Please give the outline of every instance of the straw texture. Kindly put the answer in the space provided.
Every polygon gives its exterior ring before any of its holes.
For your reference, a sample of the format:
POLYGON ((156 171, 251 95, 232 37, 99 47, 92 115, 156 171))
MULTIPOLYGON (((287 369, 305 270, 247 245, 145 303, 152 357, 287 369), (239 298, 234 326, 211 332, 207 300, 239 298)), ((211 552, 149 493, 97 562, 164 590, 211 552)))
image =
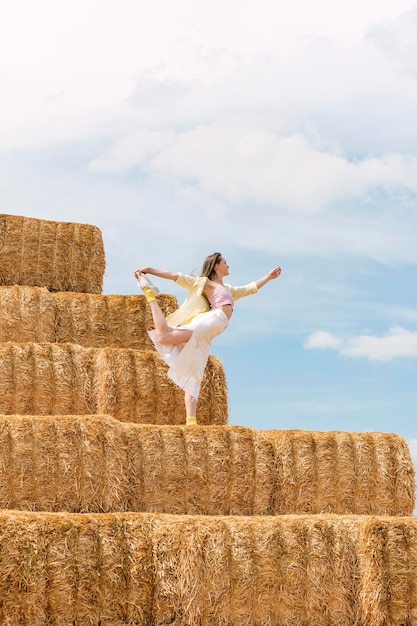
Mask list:
MULTIPOLYGON (((119 347, 139 349, 155 349, 147 332, 153 325, 150 309, 143 295, 111 295, 65 292, 50 293, 46 288, 13 285, 15 286, 0 286, 0 342, 45 342, 74 343, 87 347, 119 347)), ((161 294, 156 297, 162 310, 166 316, 177 308, 177 299, 172 294, 161 294)))
MULTIPOLYGON (((396 434, 278 430, 262 431, 227 425, 227 386, 221 361, 211 354, 206 367, 198 405, 198 427, 186 427, 183 394, 166 376, 167 367, 154 348, 146 332, 154 324, 144 296, 101 295, 105 262, 101 231, 93 226, 0 214, 0 624, 30 626, 354 626, 417 626, 417 519, 411 516, 415 505, 415 473, 406 441, 396 434)), ((162 293, 157 299, 166 316, 177 308, 176 297, 162 293)))
MULTIPOLYGON (((56 342, 70 342, 89 347, 115 347, 139 349, 155 349, 147 332, 153 325, 150 309, 143 295, 102 295, 58 292, 52 295, 57 311, 56 342)), ((158 304, 165 315, 172 313, 177 307, 177 301, 174 295, 160 293, 157 297, 158 304)))
POLYGON ((0 286, 0 343, 11 341, 20 342, 55 342, 55 335, 56 307, 50 293, 46 288, 19 286, 0 286))
MULTIPOLYGON (((7 342, 0 345, 0 414, 45 415, 77 415, 101 413, 110 414, 119 421, 156 424, 184 424, 185 414, 183 392, 166 377, 167 366, 155 351, 139 350, 120 348, 87 348, 71 343, 61 344, 47 343, 43 344, 7 342)), ((203 382, 204 392, 201 399, 198 415, 201 424, 225 424, 227 420, 227 396, 222 365, 216 357, 210 356, 203 382)))
POLYGON ((64 291, 101 293, 105 267, 104 249, 101 231, 95 226, 65 222, 60 222, 0 214, 0 285, 23 285, 44 287, 51 291, 64 291))
POLYGON ((0 623, 39 626, 49 624, 70 625, 91 625, 184 626, 298 626, 302 624, 318 626, 415 626, 417 617, 417 519, 410 517, 397 518, 357 516, 333 516, 227 517, 173 516, 145 514, 91 514, 25 513, 1 511, 0 516, 0 623))
POLYGON ((94 512, 127 510, 127 500, 129 496, 129 476, 128 457, 125 452, 123 434, 118 422, 105 416, 79 416, 72 415, 58 417, 46 416, 0 416, 0 508, 42 511, 94 512))
POLYGON ((338 444, 347 434, 311 432, 310 455, 305 445, 306 435, 303 431, 260 431, 234 426, 187 427, 183 426, 151 426, 119 422, 104 414, 93 416, 0 416, 0 508, 54 511, 91 512, 139 511, 177 514, 234 515, 274 515, 312 513, 356 514, 365 511, 373 515, 411 515, 414 507, 414 471, 406 442, 398 435, 350 433, 350 445, 353 450, 361 448, 366 439, 369 464, 354 464, 354 453, 347 457, 338 444), (303 456, 313 468, 308 484, 303 478, 304 473, 285 471, 284 463, 276 454, 284 442, 297 454, 299 467, 307 468, 303 456), (330 482, 330 475, 333 479, 331 501, 322 486, 330 482), (385 459, 377 456, 376 451, 383 446, 390 450, 385 459), (369 470, 375 478, 372 492, 367 491, 369 470), (343 473, 333 471, 335 466, 343 467, 343 473), (355 488, 353 492, 351 476, 355 473, 355 488), (384 481, 377 479, 385 473, 384 481))
POLYGON ((95 405, 92 391, 91 356, 89 350, 72 344, 54 344, 18 343, 9 342, 0 345, 0 414, 45 415, 91 414, 95 412, 95 405))
MULTIPOLYGON (((156 351, 143 351, 119 348, 104 348, 95 351, 94 362, 94 386, 97 405, 96 412, 109 414, 124 422, 159 424, 183 424, 185 420, 184 397, 183 391, 171 382, 166 374, 167 367, 156 351)), ((226 424, 228 415, 227 394, 222 365, 216 357, 210 355, 203 379, 202 387, 203 391, 200 397, 197 415, 200 424, 226 424)))

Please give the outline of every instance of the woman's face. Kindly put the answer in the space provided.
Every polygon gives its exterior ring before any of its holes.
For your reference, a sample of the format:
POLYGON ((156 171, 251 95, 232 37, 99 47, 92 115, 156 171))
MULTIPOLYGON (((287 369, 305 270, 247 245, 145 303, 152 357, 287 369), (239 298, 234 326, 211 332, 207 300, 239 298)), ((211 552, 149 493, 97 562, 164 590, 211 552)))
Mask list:
POLYGON ((220 260, 215 266, 215 270, 217 274, 223 277, 223 276, 227 276, 229 273, 229 267, 226 261, 222 256, 220 260))

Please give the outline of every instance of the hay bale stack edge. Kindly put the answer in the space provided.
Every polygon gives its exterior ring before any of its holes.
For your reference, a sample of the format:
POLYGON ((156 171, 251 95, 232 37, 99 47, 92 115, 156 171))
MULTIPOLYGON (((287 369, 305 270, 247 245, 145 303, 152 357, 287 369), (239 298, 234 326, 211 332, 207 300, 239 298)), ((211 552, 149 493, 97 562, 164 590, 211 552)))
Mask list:
POLYGON ((50 291, 63 291, 101 293, 105 268, 105 258, 102 234, 97 226, 67 222, 58 222, 4 214, 0 214, 0 285, 21 285, 45 287, 50 291))

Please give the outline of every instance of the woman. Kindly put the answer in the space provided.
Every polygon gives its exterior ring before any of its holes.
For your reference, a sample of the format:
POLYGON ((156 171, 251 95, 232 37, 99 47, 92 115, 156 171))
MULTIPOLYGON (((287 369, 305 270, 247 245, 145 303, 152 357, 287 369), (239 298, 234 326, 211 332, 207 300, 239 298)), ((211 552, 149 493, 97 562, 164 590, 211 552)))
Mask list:
POLYGON ((223 278, 229 274, 229 266, 222 255, 217 252, 205 258, 200 276, 196 277, 148 267, 139 268, 133 273, 142 289, 151 309, 155 328, 149 334, 156 348, 169 366, 168 375, 185 393, 186 425, 197 425, 196 416, 197 402, 204 370, 207 362, 212 339, 226 329, 233 312, 234 301, 242 297, 255 293, 269 281, 278 277, 282 271, 280 267, 275 268, 263 277, 245 286, 235 287, 223 283, 223 278), (162 278, 172 280, 189 291, 184 303, 173 313, 165 318, 155 298, 159 290, 147 279, 146 273, 162 278))

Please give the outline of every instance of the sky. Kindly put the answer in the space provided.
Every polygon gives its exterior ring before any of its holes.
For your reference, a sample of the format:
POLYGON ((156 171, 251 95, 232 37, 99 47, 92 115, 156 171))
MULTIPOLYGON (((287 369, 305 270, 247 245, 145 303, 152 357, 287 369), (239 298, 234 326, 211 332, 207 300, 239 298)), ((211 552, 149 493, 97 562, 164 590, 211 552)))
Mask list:
MULTIPOLYGON (((417 459, 417 318, 416 295, 417 234, 417 3, 406 0, 317 0, 313 4, 307 0, 213 0, 204 4, 189 0, 50 0, 0 2, 0 200, 2 213, 97 225, 102 231, 107 259, 103 293, 138 294, 132 271, 138 267, 149 266, 187 273, 198 272, 206 255, 220 250, 230 266, 230 283, 240 285, 261 277, 278 264, 282 267, 281 277, 262 288, 258 294, 237 302, 229 329, 213 342, 212 352, 223 360, 228 384, 230 423, 257 428, 395 432, 407 438, 415 463, 417 459)), ((185 294, 171 282, 157 281, 159 288, 182 299, 185 294)))

